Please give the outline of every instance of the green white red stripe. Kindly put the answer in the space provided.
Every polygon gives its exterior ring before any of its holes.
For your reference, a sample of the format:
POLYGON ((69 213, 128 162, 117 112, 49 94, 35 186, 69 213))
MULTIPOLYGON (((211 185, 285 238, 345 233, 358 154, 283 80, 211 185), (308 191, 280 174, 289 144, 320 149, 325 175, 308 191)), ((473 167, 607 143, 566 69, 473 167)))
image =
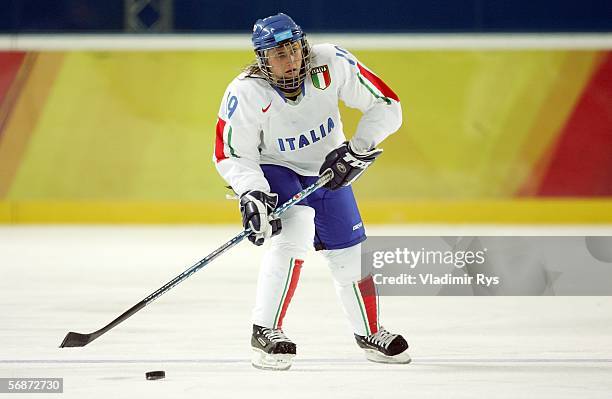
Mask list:
POLYGON ((231 144, 232 138, 232 129, 231 125, 227 124, 226 121, 219 117, 217 122, 216 129, 215 152, 214 151, 216 163, 226 159, 230 156, 240 158, 236 154, 231 144))
POLYGON ((385 102, 389 103, 393 100, 399 102, 399 98, 395 92, 381 79, 376 75, 365 67, 359 63, 357 63, 358 69, 359 69, 358 78, 361 84, 365 86, 375 97, 383 99, 385 102))
POLYGON ((353 283, 353 288, 363 321, 365 330, 367 335, 375 334, 379 330, 378 321, 378 299, 375 286, 371 275, 359 281, 353 283))
POLYGON ((299 278, 303 261, 304 260, 291 258, 283 292, 276 314, 273 328, 282 328, 283 320, 296 288, 299 278))

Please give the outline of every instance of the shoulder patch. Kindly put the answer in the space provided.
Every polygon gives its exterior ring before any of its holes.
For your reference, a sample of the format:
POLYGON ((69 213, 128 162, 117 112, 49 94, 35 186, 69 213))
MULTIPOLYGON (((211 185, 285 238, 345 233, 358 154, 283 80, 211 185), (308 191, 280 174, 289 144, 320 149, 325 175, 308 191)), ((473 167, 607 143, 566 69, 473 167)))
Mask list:
POLYGON ((331 82, 331 78, 329 69, 328 65, 324 65, 318 66, 312 68, 310 73, 312 81, 314 87, 323 90, 330 86, 331 82))

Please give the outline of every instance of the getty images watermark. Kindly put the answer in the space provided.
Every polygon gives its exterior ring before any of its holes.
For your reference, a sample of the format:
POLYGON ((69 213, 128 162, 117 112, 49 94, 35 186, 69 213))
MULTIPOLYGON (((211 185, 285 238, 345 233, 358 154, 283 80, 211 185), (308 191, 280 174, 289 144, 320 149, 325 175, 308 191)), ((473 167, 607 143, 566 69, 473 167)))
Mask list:
POLYGON ((379 295, 612 295, 612 237, 488 237, 369 237, 362 245, 362 278, 372 278, 379 295))

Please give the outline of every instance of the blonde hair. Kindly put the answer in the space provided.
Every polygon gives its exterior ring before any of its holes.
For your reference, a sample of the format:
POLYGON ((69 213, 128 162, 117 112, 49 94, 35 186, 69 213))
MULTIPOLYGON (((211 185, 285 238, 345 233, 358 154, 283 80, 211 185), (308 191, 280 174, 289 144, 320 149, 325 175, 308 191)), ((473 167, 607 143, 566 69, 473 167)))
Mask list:
POLYGON ((253 60, 251 63, 244 67, 243 72, 248 76, 260 77, 264 77, 264 75, 261 70, 257 61, 258 60, 253 60))

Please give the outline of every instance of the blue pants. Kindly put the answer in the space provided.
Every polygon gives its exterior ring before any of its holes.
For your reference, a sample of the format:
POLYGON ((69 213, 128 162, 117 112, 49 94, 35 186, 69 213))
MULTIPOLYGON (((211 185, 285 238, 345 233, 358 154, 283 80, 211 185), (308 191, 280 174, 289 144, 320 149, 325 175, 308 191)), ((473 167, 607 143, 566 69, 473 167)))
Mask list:
MULTIPOLYGON (((312 207, 315 211, 315 231, 314 246, 316 250, 326 250, 347 248, 356 245, 366 239, 365 231, 351 186, 332 191, 321 187, 297 205, 312 207)), ((278 205, 284 203, 299 191, 316 182, 317 176, 302 176, 285 167, 274 165, 260 165, 273 193, 278 194, 278 205)))

